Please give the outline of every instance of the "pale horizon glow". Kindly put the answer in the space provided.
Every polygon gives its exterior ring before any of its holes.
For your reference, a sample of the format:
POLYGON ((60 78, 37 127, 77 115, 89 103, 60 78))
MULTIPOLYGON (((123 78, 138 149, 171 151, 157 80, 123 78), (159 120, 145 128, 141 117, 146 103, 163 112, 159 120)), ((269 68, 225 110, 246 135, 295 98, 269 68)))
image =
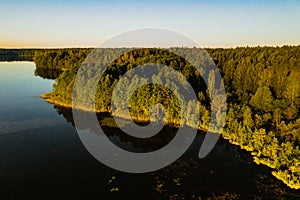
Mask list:
POLYGON ((0 48, 61 48, 84 47, 95 47, 114 36, 124 32, 140 28, 152 27, 176 31, 192 39, 202 47, 211 47, 267 46, 300 45, 300 28, 299 24, 300 14, 300 1, 273 1, 269 0, 257 1, 203 1, 189 0, 185 1, 157 0, 141 2, 136 0, 126 1, 73 1, 52 1, 42 2, 35 0, 25 2, 21 1, 0 1, 0 48))

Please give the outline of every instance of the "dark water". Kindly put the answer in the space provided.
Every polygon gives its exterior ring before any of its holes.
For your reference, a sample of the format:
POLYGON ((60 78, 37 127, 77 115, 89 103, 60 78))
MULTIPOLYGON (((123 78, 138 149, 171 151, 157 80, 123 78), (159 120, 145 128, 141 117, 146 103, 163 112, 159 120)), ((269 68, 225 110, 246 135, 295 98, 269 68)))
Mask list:
MULTIPOLYGON (((177 161, 165 168, 155 172, 140 174, 131 174, 117 171, 103 165, 89 154, 81 142, 75 129, 72 125, 72 115, 70 109, 54 106, 39 98, 40 94, 50 91, 54 81, 34 76, 34 63, 0 63, 0 199, 135 199, 199 199, 216 198, 221 196, 225 199, 300 199, 299 191, 290 189, 271 175, 271 171, 266 167, 253 164, 250 154, 236 147, 221 139, 210 154, 202 160, 197 157, 204 133, 199 133, 190 149, 177 161)), ((158 145, 159 140, 147 142, 132 141, 116 128, 108 127, 108 123, 103 123, 103 128, 108 136, 116 143, 121 146, 141 151, 146 148, 145 145, 158 145)), ((35 74, 41 74, 45 78, 53 77, 57 73, 43 71, 35 74)), ((164 129, 166 135, 177 131, 172 128, 164 129)), ((109 117, 102 118, 104 122, 110 121, 109 117)))

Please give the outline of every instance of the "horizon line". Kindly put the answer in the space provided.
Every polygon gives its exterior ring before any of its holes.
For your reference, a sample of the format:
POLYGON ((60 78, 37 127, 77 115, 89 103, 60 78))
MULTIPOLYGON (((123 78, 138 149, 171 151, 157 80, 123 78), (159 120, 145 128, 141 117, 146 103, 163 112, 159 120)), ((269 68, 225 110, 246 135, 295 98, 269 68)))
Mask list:
POLYGON ((135 46, 129 47, 125 47, 127 46, 121 47, 101 47, 89 46, 91 47, 77 46, 59 47, 0 47, 1 50, 4 49, 10 50, 15 49, 17 50, 22 49, 50 49, 86 49, 105 48, 177 48, 175 47, 184 48, 193 48, 212 49, 226 49, 245 48, 266 47, 282 47, 286 46, 293 47, 300 46, 300 44, 284 44, 280 45, 245 45, 229 46, 223 47, 225 46, 219 46, 208 47, 210 46, 202 47, 188 47, 183 46, 165 47, 133 47, 135 46))

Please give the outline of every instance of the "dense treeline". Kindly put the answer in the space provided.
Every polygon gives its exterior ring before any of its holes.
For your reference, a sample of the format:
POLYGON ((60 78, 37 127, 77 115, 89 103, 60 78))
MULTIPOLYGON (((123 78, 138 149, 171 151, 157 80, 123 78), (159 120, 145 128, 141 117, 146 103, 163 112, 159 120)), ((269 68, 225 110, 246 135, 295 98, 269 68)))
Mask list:
POLYGON ((0 49, 0 61, 33 61, 33 57, 36 50, 37 49, 0 49))
POLYGON ((44 79, 49 79, 53 80, 58 78, 63 71, 58 69, 42 68, 35 68, 34 75, 37 76, 42 77, 44 79))
MULTIPOLYGON (((299 148, 300 138, 300 117, 299 113, 300 103, 300 46, 285 46, 281 47, 252 47, 229 49, 206 49, 216 64, 223 78, 227 94, 228 113, 226 119, 225 131, 221 135, 231 142, 252 153, 255 162, 270 166, 273 170, 273 175, 293 188, 300 188, 300 152, 299 148)), ((141 50, 133 50, 124 54, 114 61, 99 82, 95 99, 97 111, 111 111, 110 98, 112 91, 120 76, 136 66, 149 62, 165 64, 182 73, 193 86, 198 96, 198 101, 201 117, 200 124, 195 124, 196 120, 192 117, 183 120, 190 126, 206 129, 209 123, 211 114, 211 107, 216 106, 222 108, 224 103, 221 99, 218 105, 211 105, 207 88, 200 75, 209 76, 209 84, 215 85, 219 84, 214 81, 214 72, 204 70, 201 75, 197 74, 190 63, 167 51, 154 49, 143 49, 141 50)), ((49 68, 64 69, 64 71, 56 81, 52 92, 43 96, 48 99, 48 101, 66 106, 71 106, 73 84, 78 68, 91 49, 71 49, 67 50, 51 50, 37 52, 34 57, 37 66, 49 66, 49 68)), ((178 113, 183 109, 193 109, 186 104, 186 108, 179 108, 178 103, 181 99, 176 100, 171 91, 158 85, 152 84, 136 90, 130 100, 131 115, 137 120, 148 120, 149 106, 159 102, 166 107, 166 119, 171 124, 177 124, 179 119, 178 113)), ((97 71, 96 66, 100 63, 105 64, 110 56, 117 55, 125 49, 102 49, 102 56, 94 59, 95 65, 91 65, 87 74, 87 79, 92 78, 97 71)), ((136 78, 128 82, 123 87, 129 90, 137 83, 138 79, 136 78)), ((179 49, 177 51, 184 51, 189 54, 194 54, 193 49, 179 49)), ((87 93, 86 98, 94 98, 87 93)), ((84 109, 85 100, 81 102, 84 109)), ((151 78, 160 79, 160 76, 151 78)), ((121 101, 122 97, 116 98, 121 101)))
MULTIPOLYGON (((190 63, 188 63, 182 58, 168 51, 160 49, 146 49, 132 50, 128 53, 126 53, 118 58, 117 54, 118 56, 129 49, 99 49, 98 57, 90 58, 91 62, 82 84, 86 86, 88 80, 93 79, 95 74, 99 74, 102 69, 96 66, 108 64, 110 57, 117 57, 117 58, 107 69, 100 80, 97 87, 96 102, 96 111, 111 111, 111 97, 114 86, 121 75, 139 65, 146 63, 154 63, 163 64, 171 67, 182 73, 192 85, 196 94, 201 98, 201 102, 200 106, 205 116, 205 123, 201 124, 201 128, 207 128, 209 121, 209 112, 204 105, 209 106, 209 95, 206 91, 207 87, 203 81, 200 74, 195 71, 190 63)), ((166 76, 171 80, 177 80, 173 75, 164 70, 160 70, 157 76, 151 76, 152 79, 167 87, 162 87, 158 84, 152 84, 137 90, 131 98, 131 109, 132 117, 139 121, 145 121, 149 120, 149 107, 157 103, 161 103, 167 110, 167 123, 172 124, 178 124, 180 119, 178 114, 180 111, 179 101, 188 102, 185 109, 191 108, 187 99, 182 99, 176 100, 168 88, 171 84, 175 92, 180 92, 178 86, 174 86, 174 81, 169 82, 163 82, 162 76, 166 76)), ((77 63, 63 73, 53 86, 54 91, 46 96, 50 100, 65 105, 72 105, 72 92, 74 80, 80 63, 77 63)), ((130 90, 140 83, 140 77, 133 77, 132 81, 124 79, 121 90, 130 90)), ((80 107, 89 110, 93 110, 88 108, 87 100, 94 98, 88 93, 85 94, 85 90, 81 90, 85 98, 81 99, 80 107)), ((197 120, 188 118, 184 119, 188 125, 198 127, 198 124, 195 124, 197 120)), ((211 72, 202 68, 202 75, 208 76, 211 72)), ((204 56, 197 62, 207 62, 207 58, 204 56)), ((187 49, 178 48, 172 50, 185 52, 187 49)), ((123 97, 117 96, 116 100, 123 101, 123 97)), ((122 117, 124 113, 119 112, 118 115, 122 117)), ((197 112, 195 111, 187 110, 190 112, 197 112)), ((120 94, 117 90, 116 94, 120 94)))
POLYGON ((87 55, 91 50, 92 49, 79 48, 80 49, 76 48, 72 49, 41 49, 35 52, 33 57, 33 61, 35 62, 37 68, 45 68, 58 70, 62 70, 69 69, 83 62, 87 55))
POLYGON ((255 162, 264 164, 274 169, 273 174, 292 188, 300 188, 300 152, 299 148, 300 140, 300 118, 299 114, 300 100, 300 46, 293 47, 285 46, 280 48, 270 47, 243 48, 215 50, 208 50, 222 72, 227 91, 227 96, 229 99, 229 109, 227 120, 226 131, 222 134, 225 138, 247 150, 252 152, 255 162))

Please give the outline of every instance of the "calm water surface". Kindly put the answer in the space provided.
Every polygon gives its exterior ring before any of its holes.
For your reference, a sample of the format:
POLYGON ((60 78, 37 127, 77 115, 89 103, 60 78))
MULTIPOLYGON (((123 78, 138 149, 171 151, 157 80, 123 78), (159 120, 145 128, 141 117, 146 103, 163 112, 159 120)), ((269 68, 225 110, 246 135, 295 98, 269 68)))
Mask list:
MULTIPOLYGON (((221 139, 211 153, 206 158, 199 160, 197 156, 203 137, 203 133, 199 133, 192 146, 180 159, 169 166, 156 172, 141 174, 128 174, 111 169, 103 165, 92 157, 83 146, 72 123, 72 117, 70 109, 50 105, 38 96, 51 90, 54 80, 45 79, 34 75, 35 65, 29 62, 1 62, 0 67, 0 199, 89 199, 93 197, 99 199, 199 199, 214 198, 222 196, 228 199, 276 199, 280 198, 293 199, 300 199, 299 191, 290 189, 272 176, 268 168, 254 164, 249 154, 221 139)), ((125 148, 141 151, 152 144, 157 145, 160 141, 151 141, 147 143, 139 141, 132 141, 125 135, 121 133, 119 129, 104 127, 107 135, 117 144, 125 148)), ((54 73, 40 69, 37 73, 45 78, 47 73, 52 78, 54 73)), ((166 136, 176 130, 167 127, 164 131, 166 136)))

